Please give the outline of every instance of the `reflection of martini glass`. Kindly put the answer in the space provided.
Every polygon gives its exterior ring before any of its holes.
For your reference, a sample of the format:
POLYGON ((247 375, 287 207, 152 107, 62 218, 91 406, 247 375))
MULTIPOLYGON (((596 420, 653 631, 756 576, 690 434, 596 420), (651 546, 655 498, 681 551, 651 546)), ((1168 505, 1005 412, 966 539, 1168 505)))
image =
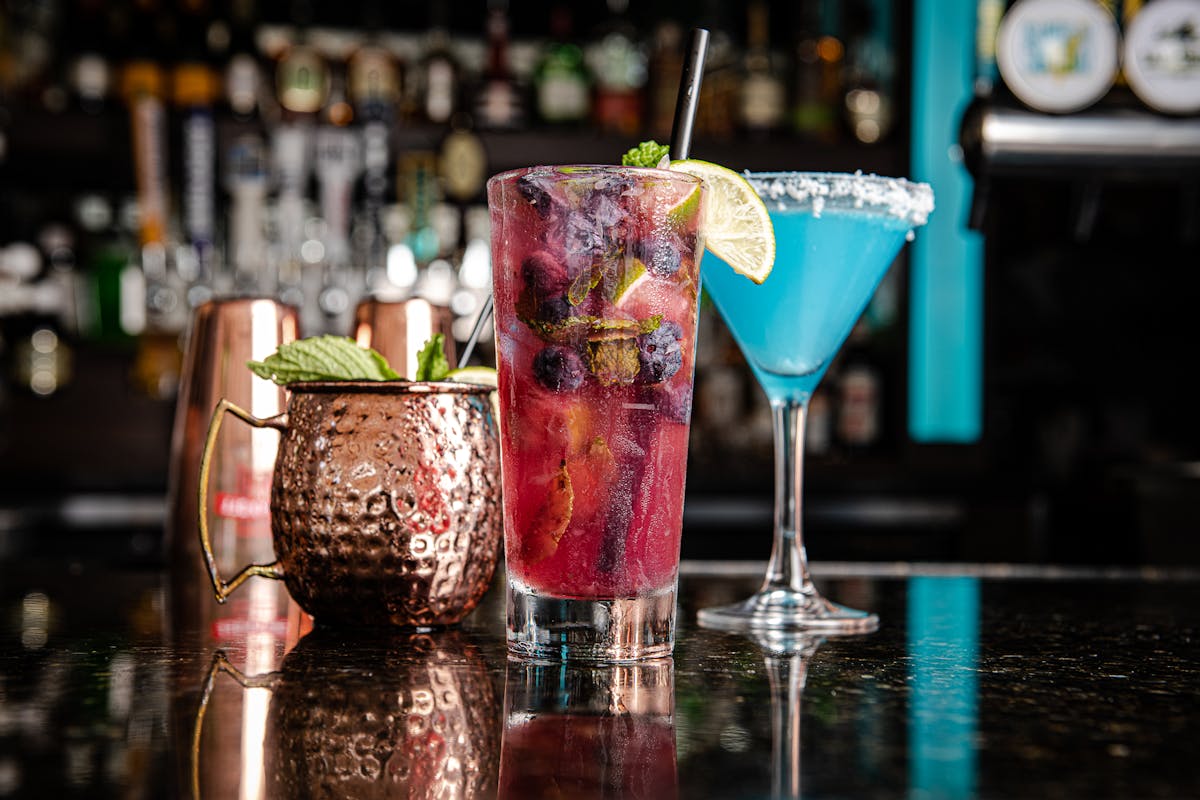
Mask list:
POLYGON ((842 607, 821 597, 810 579, 801 532, 801 485, 805 412, 812 393, 911 231, 925 222, 934 202, 929 185, 863 175, 808 173, 756 173, 747 177, 767 205, 775 230, 777 249, 776 264, 766 281, 759 286, 711 259, 703 261, 702 279, 771 402, 775 441, 775 525, 773 550, 763 587, 753 597, 734 605, 700 610, 698 619, 703 626, 729 630, 762 629, 807 630, 848 633, 873 631, 879 623, 875 615, 842 607))
POLYGON ((776 636, 769 632, 753 637, 763 652, 771 694, 772 758, 772 799, 801 797, 801 700, 806 681, 807 664, 825 640, 821 638, 800 636, 776 636))

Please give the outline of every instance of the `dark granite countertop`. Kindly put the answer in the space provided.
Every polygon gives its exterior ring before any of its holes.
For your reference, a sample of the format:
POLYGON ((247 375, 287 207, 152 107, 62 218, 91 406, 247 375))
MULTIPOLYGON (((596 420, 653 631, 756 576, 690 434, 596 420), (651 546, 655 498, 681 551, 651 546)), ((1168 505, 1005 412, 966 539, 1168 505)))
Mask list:
POLYGON ((161 573, 89 566, 0 562, 0 797, 191 797, 195 779, 204 798, 307 797, 721 798, 1200 797, 1200 574, 1186 570, 1122 571, 955 566, 816 564, 817 581, 831 597, 880 613, 881 630, 864 637, 803 642, 781 652, 740 636, 697 630, 695 609, 737 598, 755 588, 762 564, 685 562, 678 642, 674 659, 640 666, 588 668, 509 662, 501 640, 502 593, 498 583, 459 631, 373 637, 318 629, 304 638, 274 606, 273 584, 203 618, 173 612, 161 573))

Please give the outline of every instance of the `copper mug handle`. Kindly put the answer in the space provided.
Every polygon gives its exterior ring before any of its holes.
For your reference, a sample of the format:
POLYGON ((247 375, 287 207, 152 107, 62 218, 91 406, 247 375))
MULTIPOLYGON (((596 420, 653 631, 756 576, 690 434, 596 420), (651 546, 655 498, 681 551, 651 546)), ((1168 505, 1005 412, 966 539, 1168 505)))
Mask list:
POLYGON ((212 548, 208 522, 208 487, 211 456, 217 440, 225 412, 229 412, 255 428, 270 428, 283 432, 287 426, 287 413, 262 420, 225 399, 221 399, 213 412, 201 458, 199 477, 199 531, 201 546, 217 602, 223 604, 234 590, 250 577, 259 576, 277 580, 283 580, 283 572, 277 560, 266 564, 252 564, 243 568, 228 583, 222 580, 212 548))

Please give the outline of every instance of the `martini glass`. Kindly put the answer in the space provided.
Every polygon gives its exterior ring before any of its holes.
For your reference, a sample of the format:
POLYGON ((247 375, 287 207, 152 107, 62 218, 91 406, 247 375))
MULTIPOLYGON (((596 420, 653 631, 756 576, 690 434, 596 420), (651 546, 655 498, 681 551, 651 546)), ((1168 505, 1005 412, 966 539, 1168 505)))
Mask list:
POLYGON ((748 180, 767 205, 775 230, 777 253, 774 268, 763 284, 755 284, 712 257, 703 260, 702 280, 768 397, 772 408, 775 449, 775 500, 773 549, 762 588, 748 599, 732 605, 700 610, 698 617, 701 626, 733 631, 764 630, 864 633, 877 629, 877 615, 840 606, 822 597, 810 578, 801 530, 801 498, 804 431, 807 402, 893 260, 915 228, 924 224, 934 205, 931 187, 905 180, 857 174, 778 172, 747 174, 748 180))

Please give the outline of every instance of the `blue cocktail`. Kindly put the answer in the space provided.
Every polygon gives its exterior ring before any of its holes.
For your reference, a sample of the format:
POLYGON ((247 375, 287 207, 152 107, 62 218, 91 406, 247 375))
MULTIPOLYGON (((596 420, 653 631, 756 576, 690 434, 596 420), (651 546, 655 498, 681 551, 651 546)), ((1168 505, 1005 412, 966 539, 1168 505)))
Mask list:
POLYGON ((761 629, 866 632, 878 626, 876 615, 843 607, 822 598, 809 577, 801 531, 801 481, 806 403, 912 230, 924 224, 934 205, 929 185, 865 175, 809 173, 756 173, 747 178, 765 202, 774 225, 777 251, 774 269, 760 286, 735 273, 710 254, 701 267, 704 284, 771 402, 775 434, 775 540, 764 585, 756 595, 735 605, 700 610, 701 625, 732 630, 761 629))

